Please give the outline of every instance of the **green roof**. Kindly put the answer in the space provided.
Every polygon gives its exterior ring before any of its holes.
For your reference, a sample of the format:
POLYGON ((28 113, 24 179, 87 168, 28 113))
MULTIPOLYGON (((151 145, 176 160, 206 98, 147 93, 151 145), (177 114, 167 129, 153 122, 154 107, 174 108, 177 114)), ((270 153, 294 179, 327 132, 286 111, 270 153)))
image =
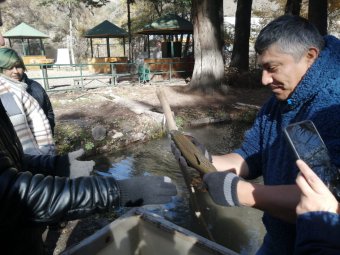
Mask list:
POLYGON ((191 34, 193 31, 193 27, 192 23, 185 19, 180 17, 180 16, 173 14, 168 14, 154 21, 150 24, 146 25, 142 30, 137 33, 142 34, 179 34, 186 33, 191 34))
POLYGON ((85 33, 84 37, 91 38, 109 38, 107 37, 115 38, 119 38, 126 37, 129 35, 128 34, 124 29, 120 28, 107 20, 103 21, 103 22, 89 30, 85 33))
POLYGON ((3 37, 8 38, 48 38, 49 36, 39 31, 23 22, 22 23, 3 34, 3 37))

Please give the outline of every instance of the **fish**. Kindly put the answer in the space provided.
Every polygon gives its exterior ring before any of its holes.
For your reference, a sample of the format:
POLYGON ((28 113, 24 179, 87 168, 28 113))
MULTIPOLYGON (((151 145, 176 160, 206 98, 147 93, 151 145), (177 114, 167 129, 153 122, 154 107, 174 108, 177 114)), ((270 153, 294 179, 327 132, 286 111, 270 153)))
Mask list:
POLYGON ((212 172, 216 172, 217 170, 215 167, 205 155, 201 152, 197 146, 193 144, 191 140, 186 135, 181 132, 177 130, 171 130, 170 133, 172 139, 180 151, 182 155, 186 160, 189 164, 191 166, 202 174, 204 174, 212 172))

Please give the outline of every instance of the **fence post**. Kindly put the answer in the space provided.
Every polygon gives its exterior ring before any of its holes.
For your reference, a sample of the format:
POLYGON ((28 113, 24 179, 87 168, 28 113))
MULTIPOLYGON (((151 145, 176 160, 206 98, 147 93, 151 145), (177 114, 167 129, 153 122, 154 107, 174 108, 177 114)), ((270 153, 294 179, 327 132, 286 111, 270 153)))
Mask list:
POLYGON ((47 68, 47 64, 41 64, 39 65, 42 72, 44 86, 45 90, 49 90, 50 89, 49 86, 48 79, 47 68))
POLYGON ((114 87, 116 84, 116 68, 114 63, 112 62, 110 62, 110 66, 111 74, 112 78, 111 85, 113 84, 114 87))
POLYGON ((82 91, 84 88, 83 75, 82 68, 82 64, 80 64, 80 75, 81 87, 82 91))

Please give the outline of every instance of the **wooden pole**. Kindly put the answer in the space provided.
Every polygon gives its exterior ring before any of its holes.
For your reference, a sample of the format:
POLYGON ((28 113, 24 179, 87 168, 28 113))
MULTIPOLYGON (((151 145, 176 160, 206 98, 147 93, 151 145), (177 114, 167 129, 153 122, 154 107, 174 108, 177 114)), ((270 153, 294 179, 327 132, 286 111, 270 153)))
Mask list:
MULTIPOLYGON (((197 189, 195 188, 197 187, 192 184, 192 178, 190 174, 187 170, 188 169, 184 168, 180 167, 182 174, 187 186, 195 213, 196 216, 202 225, 206 233, 210 240, 215 241, 213 236, 205 219, 202 213, 202 210, 196 196, 197 189)), ((176 130, 178 130, 175 121, 173 117, 172 112, 164 91, 163 88, 157 88, 156 93, 159 100, 162 106, 163 110, 167 123, 167 124, 169 131, 176 130)))
MULTIPOLYGON (((125 39, 125 37, 123 37, 123 45, 124 55, 125 58, 126 54, 126 47, 125 42, 126 44, 125 39)), ((130 49, 129 48, 129 50, 130 50, 130 49)))
POLYGON ((93 45, 92 38, 90 38, 90 42, 91 52, 91 57, 92 59, 94 55, 93 52, 93 45))
POLYGON ((109 37, 106 38, 107 50, 107 57, 110 58, 110 48, 109 41, 109 37))
POLYGON ((163 89, 159 88, 156 89, 157 96, 161 104, 165 117, 169 131, 176 130, 178 130, 177 126, 173 117, 170 106, 168 102, 163 89))

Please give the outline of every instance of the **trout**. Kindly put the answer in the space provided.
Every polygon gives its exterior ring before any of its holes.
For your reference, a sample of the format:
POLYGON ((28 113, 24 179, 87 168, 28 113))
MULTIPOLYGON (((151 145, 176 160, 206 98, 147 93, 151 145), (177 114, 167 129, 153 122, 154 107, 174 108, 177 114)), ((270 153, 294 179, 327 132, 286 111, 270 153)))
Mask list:
POLYGON ((188 137, 179 131, 177 130, 171 130, 170 134, 173 140, 180 151, 181 151, 182 155, 193 168, 197 169, 200 173, 205 174, 211 172, 215 172, 217 171, 215 167, 192 142, 188 137))

